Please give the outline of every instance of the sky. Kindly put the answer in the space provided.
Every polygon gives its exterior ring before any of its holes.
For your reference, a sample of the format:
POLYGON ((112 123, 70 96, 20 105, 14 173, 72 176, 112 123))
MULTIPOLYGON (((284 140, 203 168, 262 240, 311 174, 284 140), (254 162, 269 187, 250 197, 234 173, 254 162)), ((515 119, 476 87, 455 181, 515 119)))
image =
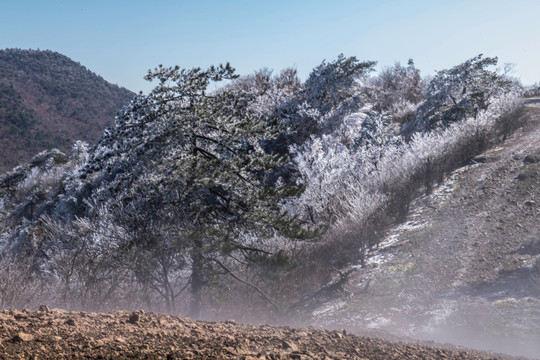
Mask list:
POLYGON ((454 66, 481 53, 487 56, 498 56, 501 68, 506 62, 515 64, 513 75, 527 85, 540 82, 540 0, 443 0, 331 0, 263 0, 156 0, 152 1, 96 0, 0 0, 0 49, 10 48, 52 50, 64 54, 111 82, 135 91, 147 92, 154 86, 143 79, 147 70, 161 64, 166 66, 203 67, 228 62, 241 74, 248 74, 265 67, 278 71, 287 67, 295 67, 303 81, 322 60, 333 61, 341 53, 363 60, 378 60, 378 70, 398 62, 405 64, 411 57, 423 75, 433 75, 436 71, 454 66))

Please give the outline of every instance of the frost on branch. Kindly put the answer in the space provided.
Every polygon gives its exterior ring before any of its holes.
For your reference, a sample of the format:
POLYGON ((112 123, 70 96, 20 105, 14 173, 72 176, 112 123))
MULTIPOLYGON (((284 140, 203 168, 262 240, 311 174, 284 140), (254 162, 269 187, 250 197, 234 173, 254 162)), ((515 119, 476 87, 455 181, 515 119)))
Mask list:
MULTIPOLYGON (((267 69, 239 78, 229 65, 189 69, 157 67, 146 76, 159 84, 148 96, 139 95, 118 114, 115 128, 107 129, 99 141, 91 147, 77 141, 69 157, 54 150, 38 154, 31 162, 0 176, 0 254, 0 289, 11 287, 7 268, 18 262, 23 275, 33 279, 24 292, 40 288, 59 306, 74 309, 110 310, 116 303, 172 311, 190 311, 195 317, 203 304, 219 310, 225 301, 235 302, 243 295, 255 307, 264 304, 279 313, 287 295, 277 300, 270 295, 288 287, 289 295, 298 290, 293 284, 312 285, 312 270, 304 281, 296 277, 289 283, 283 269, 291 269, 293 261, 321 273, 351 262, 364 263, 368 248, 375 246, 384 226, 405 217, 412 198, 435 187, 448 172, 470 160, 472 156, 506 137, 518 124, 521 101, 515 85, 505 75, 489 70, 497 59, 477 57, 451 69, 440 71, 426 88, 411 60, 406 67, 397 64, 369 78, 375 63, 341 55, 334 62, 324 62, 313 70, 305 84, 300 82, 293 68, 274 74, 267 69), (316 234, 308 228, 323 231, 320 243, 305 242, 316 234), (228 85, 210 92, 210 84, 228 79, 228 85)), ((21 296, 7 298, 5 303, 24 302, 21 296)))
POLYGON ((442 126, 447 126, 451 123, 470 117, 477 117, 479 112, 487 110, 494 99, 512 91, 512 82, 507 76, 499 74, 492 68, 498 61, 497 57, 491 58, 480 55, 450 69, 439 71, 426 88, 425 100, 418 109, 418 116, 409 131, 426 131, 442 126))

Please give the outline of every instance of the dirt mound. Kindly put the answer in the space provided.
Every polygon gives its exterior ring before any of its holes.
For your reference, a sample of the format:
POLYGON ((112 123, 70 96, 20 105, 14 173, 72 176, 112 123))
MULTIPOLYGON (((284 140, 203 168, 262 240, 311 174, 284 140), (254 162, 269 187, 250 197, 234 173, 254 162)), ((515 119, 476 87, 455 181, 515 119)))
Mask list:
POLYGON ((333 331, 310 328, 306 329, 238 324, 233 321, 217 322, 198 322, 169 315, 143 312, 89 313, 51 310, 44 306, 37 311, 0 311, 0 359, 87 358, 114 359, 136 358, 153 359, 342 359, 507 359, 494 354, 471 352, 461 348, 452 349, 418 344, 392 342, 347 334, 343 331, 333 331))

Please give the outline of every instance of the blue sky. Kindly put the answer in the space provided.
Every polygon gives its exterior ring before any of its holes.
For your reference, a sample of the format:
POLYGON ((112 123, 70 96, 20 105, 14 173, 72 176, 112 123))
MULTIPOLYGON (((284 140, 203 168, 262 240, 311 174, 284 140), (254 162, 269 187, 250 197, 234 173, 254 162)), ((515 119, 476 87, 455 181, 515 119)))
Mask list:
POLYGON ((109 81, 136 91, 147 91, 153 86, 142 78, 147 70, 160 64, 187 67, 200 66, 204 67, 229 61, 240 74, 247 74, 265 66, 277 71, 290 66, 296 67, 304 81, 312 69, 323 60, 334 60, 339 53, 356 56, 361 60, 378 60, 379 68, 412 58, 425 75, 456 65, 480 53, 499 57, 501 66, 505 63, 516 63, 514 75, 525 84, 540 82, 540 0, 476 0, 462 1, 412 0, 404 1, 390 0, 368 1, 335 0, 331 1, 311 0, 284 1, 208 0, 103 1, 53 0, 0 0, 0 48, 47 49, 57 51, 79 62, 109 81))

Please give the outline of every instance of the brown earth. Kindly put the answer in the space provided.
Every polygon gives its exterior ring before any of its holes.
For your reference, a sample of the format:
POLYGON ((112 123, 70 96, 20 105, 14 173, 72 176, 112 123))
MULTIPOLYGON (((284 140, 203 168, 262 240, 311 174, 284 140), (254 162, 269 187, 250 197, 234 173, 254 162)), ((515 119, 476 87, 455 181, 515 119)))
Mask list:
POLYGON ((0 312, 0 359, 48 359, 52 358, 125 359, 314 359, 510 359, 510 357, 488 353, 473 352, 463 348, 448 348, 418 344, 393 342, 348 334, 344 331, 334 331, 311 328, 304 329, 238 324, 233 321, 217 322, 199 322, 165 314, 147 313, 143 311, 107 313, 68 312, 49 309, 43 305, 38 311, 24 311, 9 310, 0 312))

